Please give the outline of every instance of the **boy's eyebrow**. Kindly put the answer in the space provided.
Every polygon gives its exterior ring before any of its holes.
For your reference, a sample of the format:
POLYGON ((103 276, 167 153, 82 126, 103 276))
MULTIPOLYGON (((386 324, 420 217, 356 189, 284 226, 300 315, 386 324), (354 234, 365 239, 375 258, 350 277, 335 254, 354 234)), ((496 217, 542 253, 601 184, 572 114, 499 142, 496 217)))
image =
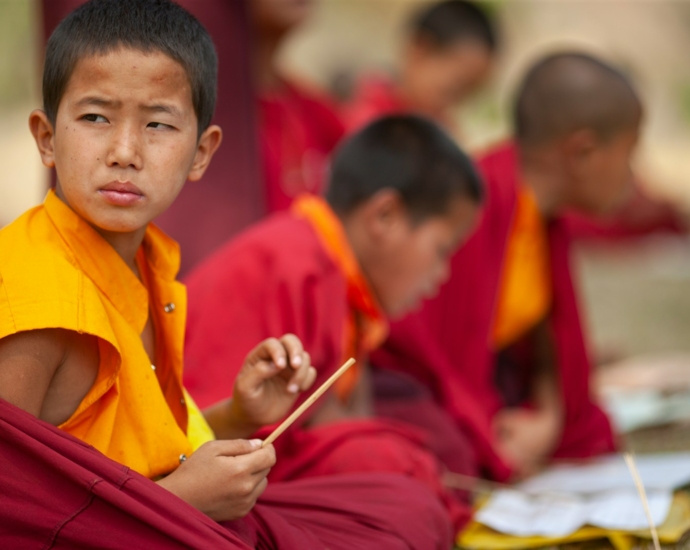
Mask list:
MULTIPOLYGON (((79 100, 76 105, 79 107, 86 106, 94 106, 117 109, 122 106, 122 102, 114 100, 111 100, 96 96, 88 96, 79 100)), ((172 116, 181 117, 183 116, 182 111, 176 106, 170 104, 156 103, 158 104, 145 105, 141 105, 139 109, 153 113, 166 113, 172 116)))
POLYGON ((142 110, 153 113, 164 113, 169 114, 176 117, 182 117, 183 115, 180 109, 173 105, 169 104, 153 104, 151 105, 145 105, 141 106, 142 110))
POLYGON ((121 106, 121 102, 107 99, 101 97, 95 96, 86 96, 78 101, 76 105, 79 107, 84 106, 90 105, 94 106, 103 107, 117 108, 121 106))

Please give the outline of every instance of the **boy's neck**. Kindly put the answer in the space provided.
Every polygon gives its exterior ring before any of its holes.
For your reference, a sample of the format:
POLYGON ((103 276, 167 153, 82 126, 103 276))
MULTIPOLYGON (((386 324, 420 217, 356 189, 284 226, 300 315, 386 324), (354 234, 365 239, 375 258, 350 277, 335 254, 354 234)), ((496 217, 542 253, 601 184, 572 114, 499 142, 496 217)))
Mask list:
POLYGON ((146 231, 146 226, 132 233, 110 232, 97 227, 92 226, 113 248, 139 279, 140 275, 136 262, 136 255, 143 241, 146 231))
POLYGON ((565 198, 563 192, 563 174, 558 162, 548 150, 519 147, 519 173, 520 183, 527 185, 532 189, 540 212, 544 218, 551 218, 559 214, 565 203, 565 198))

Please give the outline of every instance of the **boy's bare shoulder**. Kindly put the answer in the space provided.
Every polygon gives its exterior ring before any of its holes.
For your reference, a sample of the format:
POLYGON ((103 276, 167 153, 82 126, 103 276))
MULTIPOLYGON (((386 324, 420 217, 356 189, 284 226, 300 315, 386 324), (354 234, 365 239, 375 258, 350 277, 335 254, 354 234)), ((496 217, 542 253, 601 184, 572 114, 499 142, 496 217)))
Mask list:
POLYGON ((98 343, 95 337, 61 329, 42 329, 20 332, 0 339, 0 397, 35 416, 54 425, 59 425, 67 421, 76 410, 95 382, 99 367, 98 343))

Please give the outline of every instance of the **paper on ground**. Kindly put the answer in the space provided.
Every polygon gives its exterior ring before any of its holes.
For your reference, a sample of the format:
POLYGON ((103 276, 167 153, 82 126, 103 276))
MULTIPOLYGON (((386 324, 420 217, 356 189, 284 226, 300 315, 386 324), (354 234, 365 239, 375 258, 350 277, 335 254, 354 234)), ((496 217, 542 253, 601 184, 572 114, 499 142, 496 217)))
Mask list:
MULTIPOLYGON (((498 531, 517 536, 530 536, 561 537, 569 535, 585 525, 590 525, 613 530, 634 531, 648 528, 648 522, 642 505, 634 488, 630 490, 623 490, 589 496, 573 496, 543 495, 535 496, 516 491, 502 490, 495 493, 490 500, 476 515, 475 520, 498 531)), ((664 522, 669 512, 672 501, 672 492, 657 491, 647 494, 653 521, 658 525, 664 522)))
MULTIPOLYGON (((487 503, 476 515, 476 520, 498 531, 519 536, 565 536, 587 524, 614 530, 630 530, 647 529, 648 525, 642 504, 622 455, 618 454, 598 458, 584 463, 551 467, 543 473, 517 485, 515 491, 509 490, 495 492, 487 503)), ((690 482, 690 452, 636 456, 636 464, 647 493, 653 519, 656 525, 662 524, 669 512, 674 490, 690 482)))
MULTIPOLYGON (((634 485, 629 471, 621 454, 603 456, 584 463, 573 465, 560 465, 549 468, 545 472, 517 485, 515 489, 534 494, 546 493, 589 494, 632 488, 634 485)), ((690 482, 690 452, 685 452, 638 455, 634 458, 646 491, 672 491, 690 482)))

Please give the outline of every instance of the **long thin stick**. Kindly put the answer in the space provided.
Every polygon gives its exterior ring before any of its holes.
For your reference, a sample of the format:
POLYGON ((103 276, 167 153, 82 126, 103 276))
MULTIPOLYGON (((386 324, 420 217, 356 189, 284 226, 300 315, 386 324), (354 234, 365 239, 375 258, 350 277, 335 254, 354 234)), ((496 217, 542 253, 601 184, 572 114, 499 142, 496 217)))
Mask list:
POLYGON ((355 363, 355 359, 351 358, 343 365, 325 382, 299 407, 271 433, 263 442, 262 447, 272 443, 308 408, 324 393, 328 390, 333 383, 347 370, 355 363))
POLYGON ((625 453, 624 458, 634 482, 643 505, 644 510, 648 521, 655 549, 660 550, 660 544, 657 530, 652 517, 645 489, 641 479, 632 453, 625 453))

